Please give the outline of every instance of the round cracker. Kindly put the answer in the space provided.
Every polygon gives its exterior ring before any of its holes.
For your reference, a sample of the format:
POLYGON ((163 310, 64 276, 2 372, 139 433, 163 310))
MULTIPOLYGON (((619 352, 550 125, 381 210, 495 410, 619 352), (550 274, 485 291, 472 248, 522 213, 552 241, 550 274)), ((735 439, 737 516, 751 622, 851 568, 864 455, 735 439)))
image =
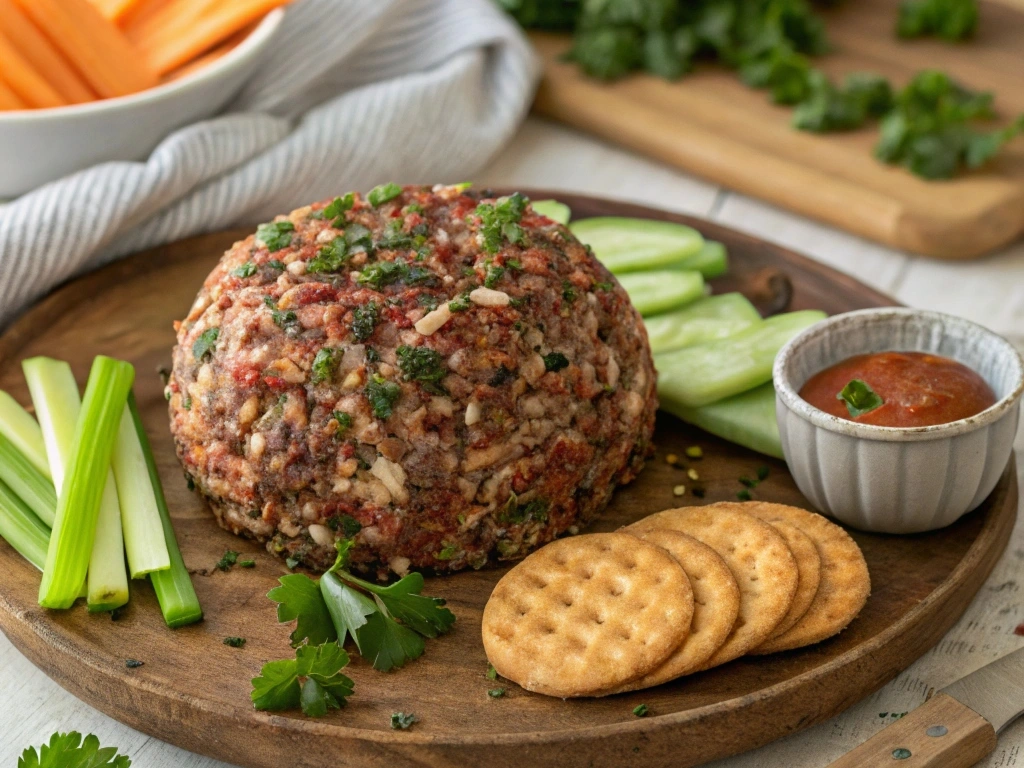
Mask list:
POLYGON ((652 529, 635 532, 638 537, 669 552, 682 566, 690 581, 694 598, 694 612, 689 634, 680 647, 660 666, 646 675, 608 693, 618 693, 656 686, 696 671, 722 646, 732 630, 739 612, 740 594, 735 578, 723 559, 712 549, 691 536, 670 529, 652 529))
POLYGON ((723 664, 747 653, 767 640, 785 616, 794 599, 799 578, 796 562, 783 537, 773 526, 738 509, 718 504, 678 508, 653 514, 624 529, 629 533, 654 528, 667 528, 685 533, 708 545, 720 555, 732 572, 740 592, 739 614, 732 631, 722 646, 699 669, 706 669, 723 664))
POLYGON ((527 557, 499 581, 484 608, 482 632, 486 655, 498 674, 531 691, 562 697, 593 695, 649 673, 667 659, 686 640, 693 613, 693 597, 688 578, 680 565, 665 550, 624 533, 600 533, 557 540, 527 557))
POLYGON ((782 521, 769 521, 782 534, 795 558, 798 570, 798 586, 792 605, 780 624, 772 633, 769 640, 780 636, 794 626, 810 607, 819 588, 821 575, 821 560, 813 541, 796 526, 782 521))
POLYGON ((794 649, 822 641, 842 631, 861 611, 870 593, 870 575, 860 548, 843 529, 821 515, 799 508, 763 502, 749 502, 741 507, 760 518, 770 522, 785 522, 800 528, 815 544, 821 560, 821 581, 815 598, 807 612, 791 629, 756 648, 752 653, 763 654, 794 649))

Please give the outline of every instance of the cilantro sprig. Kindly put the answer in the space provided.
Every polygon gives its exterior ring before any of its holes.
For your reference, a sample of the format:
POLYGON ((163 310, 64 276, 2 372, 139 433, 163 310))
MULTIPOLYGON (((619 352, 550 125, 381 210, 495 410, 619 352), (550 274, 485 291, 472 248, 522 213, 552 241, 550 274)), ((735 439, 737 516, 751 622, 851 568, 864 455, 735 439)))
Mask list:
POLYGON ((81 734, 77 732, 54 733, 47 744, 41 746, 38 750, 34 747, 27 748, 19 759, 17 768, 130 768, 132 761, 125 755, 118 754, 117 747, 101 747, 98 738, 94 735, 88 735, 83 739, 81 734))

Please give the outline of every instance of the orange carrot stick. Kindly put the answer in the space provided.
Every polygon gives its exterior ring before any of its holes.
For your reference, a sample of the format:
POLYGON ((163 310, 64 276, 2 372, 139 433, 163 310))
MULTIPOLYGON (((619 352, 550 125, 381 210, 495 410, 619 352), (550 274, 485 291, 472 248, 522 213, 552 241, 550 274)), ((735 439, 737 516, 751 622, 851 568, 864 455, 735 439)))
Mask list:
POLYGON ((140 46, 152 70, 162 74, 172 71, 222 41, 233 33, 263 16, 278 7, 287 4, 288 0, 237 0, 229 3, 219 3, 190 27, 169 39, 165 38, 140 41, 140 46))
POLYGON ((48 39, 21 10, 12 0, 0 0, 0 29, 22 56, 52 87, 67 102, 73 104, 96 100, 96 96, 73 68, 53 46, 48 39))
POLYGON ((16 0, 22 8, 49 37, 52 41, 79 70, 88 83, 103 97, 113 97, 127 95, 156 85, 158 80, 119 29, 103 17, 97 9, 86 0, 16 0))
POLYGON ((4 35, 0 33, 0 72, 11 89, 29 106, 42 108, 62 106, 68 104, 27 61, 4 35))
POLYGON ((172 82, 187 76, 210 65, 235 49, 255 28, 258 24, 250 24, 213 49, 179 68, 169 73, 162 78, 162 82, 172 82))
POLYGON ((27 104, 22 100, 18 96, 3 80, 0 80, 0 111, 17 110, 27 109, 27 104))
POLYGON ((93 3, 105 18, 117 24, 121 24, 137 11, 143 0, 92 0, 93 3))
POLYGON ((124 28, 129 40, 137 44, 145 40, 170 39, 180 34, 196 23, 207 11, 223 0, 169 0, 161 8, 145 18, 141 18, 124 28))
POLYGON ((132 40, 132 35, 131 30, 148 23, 155 16, 163 12, 166 7, 171 4, 172 0, 140 0, 139 4, 128 14, 120 20, 119 25, 132 40))

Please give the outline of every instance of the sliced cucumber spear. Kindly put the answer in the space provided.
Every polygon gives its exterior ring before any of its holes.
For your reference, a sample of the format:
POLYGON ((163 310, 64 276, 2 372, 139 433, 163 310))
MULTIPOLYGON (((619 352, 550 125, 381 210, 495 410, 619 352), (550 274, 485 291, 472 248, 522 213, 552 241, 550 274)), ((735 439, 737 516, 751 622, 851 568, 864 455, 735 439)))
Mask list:
POLYGON ((776 458, 784 458, 777 424, 775 406, 775 391, 772 383, 768 382, 746 392, 700 407, 692 408, 669 402, 662 402, 661 407, 684 421, 729 441, 776 458))
POLYGON ((704 240, 700 233, 690 227, 675 223, 651 220, 616 217, 597 217, 575 221, 569 227, 579 240, 591 246, 597 258, 612 272, 616 274, 672 267, 700 252, 704 244, 704 240))
POLYGON ((762 320, 755 307, 741 293, 728 293, 700 299, 682 309, 646 319, 645 324, 652 352, 656 354, 675 350, 728 337, 762 320))
POLYGON ((649 271, 651 272, 634 273, 618 276, 619 281, 628 294, 631 301, 638 311, 645 317, 681 308, 697 300, 705 295, 703 278, 699 272, 685 271, 649 271))
POLYGON ((695 254, 680 261, 672 266, 674 268, 688 270, 695 270, 701 272, 705 279, 712 279, 725 274, 728 270, 728 257, 726 247, 722 243, 715 241, 705 241, 703 247, 695 254))
POLYGON ((571 217, 571 209, 566 205, 558 201, 549 199, 545 200, 531 201, 531 206, 535 212, 563 225, 568 225, 571 217))
POLYGON ((825 313, 814 310, 804 310, 775 316, 726 338, 655 356, 655 366, 658 371, 658 395, 663 408, 671 412, 680 407, 698 407, 739 394, 771 380, 772 367, 776 356, 781 347, 799 332, 826 317, 825 313))

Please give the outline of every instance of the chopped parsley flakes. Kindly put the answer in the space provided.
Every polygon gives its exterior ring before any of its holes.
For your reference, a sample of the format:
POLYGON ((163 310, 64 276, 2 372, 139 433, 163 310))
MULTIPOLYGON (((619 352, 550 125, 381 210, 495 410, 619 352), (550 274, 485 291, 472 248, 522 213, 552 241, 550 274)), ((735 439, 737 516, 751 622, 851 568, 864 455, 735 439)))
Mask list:
POLYGON ((638 717, 643 717, 647 716, 649 712, 649 708, 647 704, 641 704, 632 709, 632 714, 638 717))
POLYGON ((418 381, 426 390, 436 394, 443 395, 447 394, 446 390, 441 386, 440 382, 448 373, 443 356, 438 352, 425 346, 412 347, 403 345, 396 350, 399 367, 406 381, 418 381))
POLYGON ((489 689, 487 693, 489 697, 496 699, 504 697, 506 693, 506 689, 502 687, 497 687, 499 688, 489 689))
POLYGON ((313 213, 310 217, 316 219, 334 219, 331 225, 337 228, 342 228, 345 224, 345 219, 340 217, 347 211, 353 208, 355 200, 354 193, 350 192, 341 197, 337 197, 322 210, 313 213))
POLYGON ((395 198, 401 194, 402 190, 401 186, 392 182, 377 186, 367 194, 367 199, 370 204, 376 207, 395 198))
POLYGON ((375 417, 381 419, 388 419, 392 415, 393 409, 401 394, 401 387, 396 383, 388 380, 376 373, 365 386, 365 394, 370 404, 375 417))
POLYGON ((220 561, 219 560, 215 567, 222 571, 226 571, 230 570, 232 566, 236 564, 239 556, 238 552, 231 550, 226 550, 220 561))
POLYGON ((499 523, 519 525, 535 520, 541 522, 546 521, 550 505, 547 501, 540 499, 534 499, 523 504, 519 503, 516 494, 512 493, 498 517, 499 523))
POLYGON ((352 332, 356 339, 360 341, 366 341, 373 335, 376 325, 379 320, 380 312, 378 304, 372 301, 357 307, 353 311, 354 318, 352 325, 352 332))
POLYGON ((340 434, 348 429, 352 426, 353 420, 351 415, 345 412, 334 410, 331 415, 331 419, 337 422, 338 426, 338 430, 336 434, 340 434))
POLYGON ((346 240, 341 236, 334 238, 331 242, 320 249, 315 257, 307 262, 306 269, 307 273, 328 273, 337 272, 352 257, 348 251, 346 240))
POLYGON ((464 292, 448 303, 449 310, 453 312, 461 311, 465 311, 470 308, 471 302, 469 295, 469 292, 464 292))
POLYGON ((279 221, 260 225, 257 230, 255 238, 264 243, 270 252, 276 252, 290 245, 292 241, 292 234, 295 228, 293 223, 289 221, 279 221))
POLYGON ((333 376, 338 364, 343 356, 344 350, 340 348, 323 347, 317 352, 312 365, 312 370, 311 383, 315 384, 330 380, 333 376))
POLYGON ((257 272, 257 267, 252 261, 248 261, 231 271, 230 275, 240 278, 249 278, 257 272))
POLYGON ((224 644, 230 647, 237 648, 242 648, 246 643, 246 639, 241 637, 232 636, 224 638, 223 643, 224 644))
POLYGON ((287 332, 294 332, 297 328, 297 316, 295 312, 290 310, 284 311, 278 309, 275 300, 269 296, 265 296, 264 301, 265 305, 270 308, 273 321, 278 327, 287 332))
POLYGON ((554 352, 542 356, 545 366, 546 371, 552 372, 556 372, 569 366, 569 361, 563 353, 554 352))
POLYGON ((501 279, 505 273, 505 268, 500 266, 492 265, 487 268, 484 280, 484 285, 486 288, 493 289, 501 279))
POLYGON ((376 262, 366 267, 358 276, 358 281, 362 284, 371 285, 375 290, 380 290, 384 287, 399 282, 403 282, 410 286, 423 284, 431 282, 435 279, 434 273, 425 268, 417 266, 410 266, 403 260, 397 259, 393 261, 384 261, 376 262))
POLYGON ((501 247, 503 240, 520 245, 525 244, 525 233, 519 223, 529 201, 526 197, 518 193, 500 198, 494 203, 480 203, 473 212, 481 219, 480 230, 483 249, 489 253, 496 253, 501 247))
POLYGON ((412 726, 414 723, 418 722, 418 718, 412 713, 395 712, 391 716, 391 728, 397 730, 405 730, 412 726))
POLYGON ((213 327, 205 330, 197 339, 193 344, 192 349, 194 358, 199 362, 212 355, 216 345, 219 335, 219 328, 213 327))

